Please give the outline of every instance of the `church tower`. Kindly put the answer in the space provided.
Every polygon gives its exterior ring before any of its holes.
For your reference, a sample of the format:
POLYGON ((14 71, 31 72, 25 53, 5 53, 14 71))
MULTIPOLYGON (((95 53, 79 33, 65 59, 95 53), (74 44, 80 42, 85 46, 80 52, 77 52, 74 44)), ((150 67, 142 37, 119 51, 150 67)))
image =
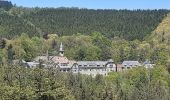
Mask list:
POLYGON ((59 56, 63 57, 64 55, 64 51, 62 42, 61 41, 59 52, 59 56))

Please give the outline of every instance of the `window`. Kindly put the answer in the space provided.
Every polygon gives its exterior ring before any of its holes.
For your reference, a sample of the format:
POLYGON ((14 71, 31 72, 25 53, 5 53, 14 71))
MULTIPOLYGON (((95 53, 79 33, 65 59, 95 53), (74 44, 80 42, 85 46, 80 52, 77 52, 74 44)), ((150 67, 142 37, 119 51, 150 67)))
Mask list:
POLYGON ((94 65, 89 65, 89 67, 92 67, 94 65))
POLYGON ((61 66, 67 66, 67 63, 61 63, 61 66))

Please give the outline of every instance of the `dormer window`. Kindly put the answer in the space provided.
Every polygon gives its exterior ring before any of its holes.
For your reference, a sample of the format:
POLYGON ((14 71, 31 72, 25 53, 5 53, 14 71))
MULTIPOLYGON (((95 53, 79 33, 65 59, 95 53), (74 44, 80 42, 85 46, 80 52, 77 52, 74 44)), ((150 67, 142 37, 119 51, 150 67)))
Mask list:
POLYGON ((113 64, 111 64, 110 67, 113 67, 113 64))

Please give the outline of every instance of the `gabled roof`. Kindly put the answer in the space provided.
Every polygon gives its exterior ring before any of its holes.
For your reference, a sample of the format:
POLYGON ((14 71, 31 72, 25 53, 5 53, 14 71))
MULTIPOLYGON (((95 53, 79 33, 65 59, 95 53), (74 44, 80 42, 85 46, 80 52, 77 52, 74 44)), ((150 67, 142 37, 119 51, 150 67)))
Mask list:
POLYGON ((82 67, 105 67, 105 65, 109 62, 107 61, 78 61, 77 64, 81 66, 82 64, 82 67), (85 65, 87 66, 84 66, 85 65))

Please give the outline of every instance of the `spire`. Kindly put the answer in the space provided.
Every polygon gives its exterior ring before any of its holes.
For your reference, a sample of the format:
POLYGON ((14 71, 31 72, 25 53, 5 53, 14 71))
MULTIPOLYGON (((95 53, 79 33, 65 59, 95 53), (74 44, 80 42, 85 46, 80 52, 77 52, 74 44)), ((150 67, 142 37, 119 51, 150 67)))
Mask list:
POLYGON ((63 57, 64 55, 64 51, 62 42, 61 42, 59 51, 59 55, 63 57))

